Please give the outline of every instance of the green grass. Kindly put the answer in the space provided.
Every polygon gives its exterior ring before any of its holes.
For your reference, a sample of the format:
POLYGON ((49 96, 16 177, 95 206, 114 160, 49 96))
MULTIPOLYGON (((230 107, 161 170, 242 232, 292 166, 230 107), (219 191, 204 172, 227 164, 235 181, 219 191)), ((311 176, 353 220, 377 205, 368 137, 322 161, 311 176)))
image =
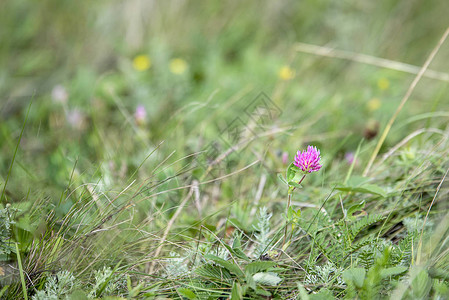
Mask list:
POLYGON ((46 1, 6 0, 0 6, 0 182, 3 191, 0 218, 0 294, 6 299, 37 299, 91 298, 160 299, 313 299, 350 298, 445 299, 449 294, 447 172, 449 165, 447 77, 449 44, 444 42, 404 105, 393 117, 418 72, 446 30, 446 1, 297 1, 249 3, 228 1, 212 3, 135 1, 131 2, 46 1), (285 217, 288 188, 277 176, 284 173, 297 151, 303 149, 312 144, 321 149, 323 169, 307 176, 292 195, 288 226, 285 217), (138 54, 150 58, 150 67, 140 71, 132 64, 138 54), (304 51, 304 44, 333 48, 334 52, 304 51), (367 64, 359 59, 363 54, 386 59, 367 64), (269 115, 256 115, 264 104, 270 108, 269 115), (139 119, 136 107, 143 105, 147 114, 139 119), (174 59, 179 58, 187 64, 185 71, 174 59), (284 232, 288 233, 284 248, 284 232))

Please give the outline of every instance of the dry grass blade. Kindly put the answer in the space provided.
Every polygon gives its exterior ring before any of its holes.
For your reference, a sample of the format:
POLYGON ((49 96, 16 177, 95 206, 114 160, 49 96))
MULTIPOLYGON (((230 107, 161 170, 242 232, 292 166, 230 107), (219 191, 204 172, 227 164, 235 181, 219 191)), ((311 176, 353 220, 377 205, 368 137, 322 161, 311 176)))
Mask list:
POLYGON ((424 133, 432 133, 439 134, 444 136, 445 132, 436 128, 431 128, 427 129, 420 129, 413 132, 407 136, 405 138, 383 155, 382 159, 379 163, 380 166, 382 164, 399 149, 405 145, 411 140, 417 136, 418 136, 424 133))
MULTIPOLYGON (((172 217, 169 221, 161 239, 160 244, 156 250, 154 256, 154 257, 158 257, 163 247, 169 233, 175 221, 179 215, 189 199, 190 199, 195 189, 198 189, 198 183, 195 179, 192 184, 188 194, 187 195, 183 200, 172 217)), ((154 262, 150 265, 149 269, 149 273, 152 274, 155 266, 154 262)))
POLYGON ((424 229, 430 212, 436 200, 436 198, 439 193, 440 189, 446 178, 449 172, 449 168, 448 168, 445 173, 437 188, 434 196, 427 212, 422 226, 420 237, 418 245, 418 253, 416 263, 419 264, 420 262, 421 257, 422 239, 424 233, 424 229))
MULTIPOLYGON (((333 58, 337 58, 385 68, 413 74, 419 74, 420 68, 417 66, 400 62, 363 54, 326 47, 303 43, 296 43, 294 47, 295 51, 333 58)), ((449 74, 447 73, 431 70, 426 70, 423 76, 426 77, 443 81, 449 82, 449 74)))
POLYGON ((440 39, 438 43, 430 54, 419 72, 409 87, 398 107, 386 126, 366 167, 363 173, 363 176, 367 176, 373 163, 391 128, 398 115, 410 97, 416 86, 424 74, 430 64, 449 34, 449 26, 440 39))

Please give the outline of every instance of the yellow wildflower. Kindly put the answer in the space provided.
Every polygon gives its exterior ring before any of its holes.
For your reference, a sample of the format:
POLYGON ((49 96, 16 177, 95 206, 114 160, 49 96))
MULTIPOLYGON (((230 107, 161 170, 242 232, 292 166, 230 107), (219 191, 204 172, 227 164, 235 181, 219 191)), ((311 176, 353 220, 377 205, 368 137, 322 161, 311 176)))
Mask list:
POLYGON ((151 66, 151 62, 150 58, 146 55, 137 55, 133 60, 133 66, 135 70, 139 71, 143 71, 148 70, 151 66))
POLYGON ((380 108, 381 104, 381 103, 380 99, 376 98, 373 98, 367 102, 367 107, 369 111, 375 111, 380 108))
POLYGON ((188 66, 187 62, 184 60, 180 58, 176 58, 170 60, 169 68, 172 73, 178 75, 182 74, 187 70, 188 66))
POLYGON ((282 66, 284 67, 280 68, 278 75, 280 79, 285 80, 290 80, 294 78, 295 76, 295 70, 292 69, 288 66, 282 66))
POLYGON ((381 78, 377 81, 377 85, 380 90, 385 90, 389 88, 390 84, 389 80, 385 78, 381 78))

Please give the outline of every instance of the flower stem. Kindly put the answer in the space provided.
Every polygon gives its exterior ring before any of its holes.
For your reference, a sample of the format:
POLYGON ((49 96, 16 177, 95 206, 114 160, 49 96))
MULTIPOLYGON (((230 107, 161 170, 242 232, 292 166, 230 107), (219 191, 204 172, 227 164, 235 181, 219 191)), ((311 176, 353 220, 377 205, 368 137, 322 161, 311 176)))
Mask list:
MULTIPOLYGON (((288 217, 288 213, 291 203, 291 198, 293 191, 297 188, 295 187, 289 187, 288 193, 288 197, 286 211, 285 215, 286 217, 287 218, 286 223, 284 233, 283 241, 281 249, 283 249, 286 241, 288 224, 288 220, 287 215, 288 217)), ((306 174, 304 174, 300 181, 298 183, 299 185, 303 181, 306 176, 306 174)))

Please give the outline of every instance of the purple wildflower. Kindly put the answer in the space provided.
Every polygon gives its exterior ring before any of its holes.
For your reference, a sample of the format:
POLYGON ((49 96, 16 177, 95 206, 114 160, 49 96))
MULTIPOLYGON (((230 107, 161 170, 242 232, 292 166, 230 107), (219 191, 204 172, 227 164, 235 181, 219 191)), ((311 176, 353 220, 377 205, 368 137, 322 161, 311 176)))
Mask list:
POLYGON ((294 165, 301 169, 302 171, 310 173, 313 172, 318 171, 323 166, 319 164, 321 158, 320 155, 320 151, 316 149, 318 148, 312 146, 308 146, 307 151, 302 151, 304 152, 298 151, 297 154, 294 160, 294 165))
POLYGON ((147 113, 145 107, 142 105, 138 105, 134 114, 135 119, 137 124, 141 125, 145 123, 146 121, 147 113))
POLYGON ((355 158, 354 152, 346 152, 344 156, 345 160, 350 164, 352 164, 355 158))

